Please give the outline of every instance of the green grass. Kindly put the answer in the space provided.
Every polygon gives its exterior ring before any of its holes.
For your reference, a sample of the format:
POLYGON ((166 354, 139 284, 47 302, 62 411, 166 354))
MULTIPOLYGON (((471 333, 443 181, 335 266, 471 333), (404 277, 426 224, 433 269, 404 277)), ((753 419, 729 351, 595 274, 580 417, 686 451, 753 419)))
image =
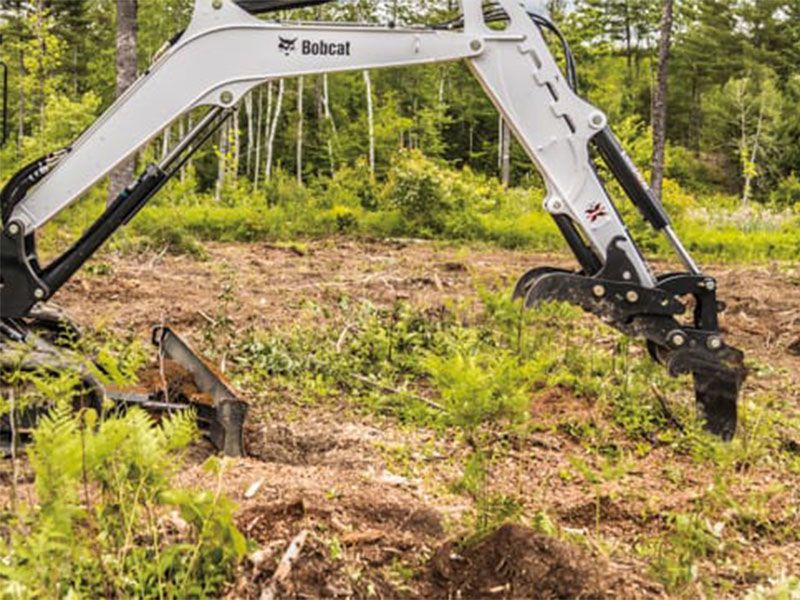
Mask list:
MULTIPOLYGON (((15 410, 44 403, 52 407, 33 430, 32 443, 25 449, 36 493, 17 488, 26 482, 14 472, 8 484, 10 504, 0 508, 0 598, 113 597, 176 598, 217 596, 247 551, 247 542, 232 521, 236 505, 218 488, 213 491, 177 487, 171 482, 183 464, 186 447, 199 437, 195 415, 189 411, 172 414, 157 421, 138 407, 121 413, 108 406, 75 410, 74 394, 80 380, 79 373, 66 369, 57 374, 19 370, 3 376, 6 381, 0 401, 0 414, 16 415, 15 410), (164 524, 178 519, 185 527, 179 531, 164 524)), ((142 356, 138 346, 87 338, 74 349, 97 360, 93 369, 104 382, 131 383, 142 356)), ((225 463, 214 457, 205 464, 221 483, 225 463)))
MULTIPOLYGON (((124 230, 115 236, 113 244, 119 249, 168 248, 173 252, 203 256, 203 241, 251 242, 262 241, 291 241, 337 235, 376 238, 413 237, 469 243, 481 242, 505 248, 538 251, 566 251, 566 244, 549 215, 541 208, 543 189, 504 188, 493 179, 466 171, 455 171, 414 152, 400 155, 384 182, 373 181, 368 174, 354 168, 345 168, 330 179, 322 178, 302 187, 280 170, 266 187, 255 191, 245 179, 223 189, 218 200, 211 195, 195 193, 193 180, 171 182, 124 230)), ((758 205, 742 211, 734 198, 722 196, 694 197, 673 182, 667 181, 665 204, 683 241, 698 260, 737 261, 795 260, 800 253, 800 216, 787 210, 780 213, 758 205)), ((96 190, 73 209, 63 214, 45 231, 44 250, 57 254, 103 210, 103 190, 96 190)), ((646 255, 675 258, 665 239, 645 225, 629 202, 620 202, 620 211, 646 255)))
MULTIPOLYGON (((733 576, 719 577, 719 564, 738 577, 752 576, 765 590, 774 576, 779 590, 795 582, 779 579, 782 563, 751 565, 753 546, 797 543, 800 524, 795 507, 775 503, 788 494, 797 476, 797 456, 783 441, 798 437, 800 427, 783 398, 753 393, 742 406, 740 430, 734 442, 723 443, 704 433, 695 418, 689 380, 669 378, 664 369, 649 360, 640 344, 591 322, 576 308, 555 303, 524 311, 508 298, 508 290, 479 290, 479 301, 424 309, 402 302, 386 308, 343 301, 327 309, 328 325, 301 321, 293 329, 233 331, 223 316, 234 294, 226 288, 220 296, 220 317, 204 331, 205 349, 212 358, 226 354, 233 381, 266 406, 284 411, 288 400, 387 419, 402 427, 436 431, 461 464, 460 474, 447 483, 449 493, 463 494, 471 503, 460 524, 464 543, 471 543, 508 520, 532 523, 538 530, 614 554, 636 554, 649 565, 650 574, 675 594, 691 595, 701 585, 711 594, 727 592, 733 576), (581 531, 562 526, 549 505, 526 497, 495 478, 494 468, 538 451, 525 440, 545 432, 563 440, 559 477, 596 506, 593 526, 581 531), (602 503, 623 503, 637 497, 630 478, 640 475, 653 453, 663 466, 664 485, 692 486, 693 500, 660 507, 666 498, 648 497, 646 509, 659 527, 622 545, 604 538, 602 503), (533 411, 548 389, 592 407, 591 416, 533 411), (652 386, 669 396, 672 412, 685 424, 683 432, 671 426, 652 386)), ((3 515, 12 533, 1 540, 0 592, 7 581, 18 581, 45 594, 67 578, 77 591, 105 576, 123 586, 148 586, 168 573, 178 584, 173 593, 213 590, 224 584, 242 547, 230 520, 233 508, 221 495, 170 489, 168 480, 188 433, 179 433, 176 445, 142 414, 120 420, 113 417, 94 433, 86 433, 86 413, 73 418, 64 412, 56 414, 39 434, 31 456, 43 503, 23 515, 3 515), (156 515, 167 506, 178 506, 194 526, 189 540, 128 540, 119 525, 156 515), (109 499, 95 498, 96 525, 88 524, 82 499, 85 470, 92 484, 108 489, 109 499), (45 573, 25 557, 45 553, 60 566, 45 573), (139 493, 145 494, 130 501, 121 515, 107 505, 114 498, 139 493), (98 546, 123 560, 103 567, 95 558, 98 546), (196 573, 208 558, 224 554, 226 565, 196 573), (106 475, 121 472, 134 475, 108 480, 106 475), (22 531, 41 532, 36 536, 21 536, 22 531), (117 445, 126 452, 108 453, 117 445), (138 442, 119 445, 120 438, 138 442)), ((118 356, 117 377, 128 379, 138 351, 120 345, 107 349, 103 364, 112 365, 118 356)), ((397 470, 413 478, 426 461, 413 457, 422 449, 393 449, 390 457, 397 470)), ((65 397, 63 382, 51 382, 37 393, 65 397)), ((329 547, 334 560, 338 546, 334 539, 329 547)))

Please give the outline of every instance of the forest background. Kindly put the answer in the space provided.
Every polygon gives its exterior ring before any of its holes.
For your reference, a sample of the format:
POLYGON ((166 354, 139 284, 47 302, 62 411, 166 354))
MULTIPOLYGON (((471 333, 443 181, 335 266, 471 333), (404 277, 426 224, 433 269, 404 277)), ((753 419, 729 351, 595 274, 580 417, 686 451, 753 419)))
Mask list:
MULTIPOLYGON (((232 118, 116 243, 169 244, 172 251, 202 253, 197 239, 256 240, 339 233, 486 241, 508 247, 561 248, 561 239, 540 206, 544 191, 540 177, 463 64, 451 64, 298 78, 267 83, 254 89, 232 118)), ((741 259, 795 258, 800 252, 797 215, 800 193, 800 4, 792 0, 678 0, 662 3, 651 0, 557 0, 549 3, 550 14, 562 29, 577 58, 581 93, 605 112, 633 159, 660 190, 661 148, 656 110, 665 110, 663 199, 691 250, 714 258, 741 259), (658 76, 659 43, 669 42, 663 89, 658 76), (665 7, 671 10, 665 30, 665 7)), ((65 146, 112 103, 116 94, 146 69, 164 43, 189 22, 192 0, 5 0, 0 55, 8 68, 9 141, 0 155, 0 176, 5 180, 22 165, 51 150, 65 146)), ((411 25, 440 22, 452 17, 457 3, 425 0, 385 2, 360 0, 277 14, 281 18, 353 20, 411 25)), ((167 152, 199 116, 183 115, 112 179, 111 190, 98 189, 56 225, 56 248, 89 223, 137 171, 167 152)), ((666 250, 625 203, 619 206, 647 251, 666 250)), ((563 57, 556 39, 551 39, 554 55, 563 57)))

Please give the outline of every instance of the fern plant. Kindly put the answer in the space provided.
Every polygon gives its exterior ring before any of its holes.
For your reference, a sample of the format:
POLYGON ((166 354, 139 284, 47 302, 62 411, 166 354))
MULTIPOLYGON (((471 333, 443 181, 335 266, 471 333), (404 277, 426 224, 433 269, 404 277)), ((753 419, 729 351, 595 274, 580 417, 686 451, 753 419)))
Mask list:
POLYGON ((104 596, 177 598, 213 595, 228 578, 239 559, 245 554, 246 542, 233 523, 234 504, 221 493, 173 488, 170 481, 181 464, 181 453, 198 434, 194 415, 187 411, 167 416, 158 425, 146 412, 136 409, 110 415, 101 422, 92 409, 74 413, 69 402, 58 405, 37 424, 28 453, 35 476, 37 501, 21 507, 12 520, 8 538, 0 543, 0 597, 18 598, 79 596, 92 597, 104 596), (187 525, 179 530, 164 525, 168 509, 178 509, 187 525))

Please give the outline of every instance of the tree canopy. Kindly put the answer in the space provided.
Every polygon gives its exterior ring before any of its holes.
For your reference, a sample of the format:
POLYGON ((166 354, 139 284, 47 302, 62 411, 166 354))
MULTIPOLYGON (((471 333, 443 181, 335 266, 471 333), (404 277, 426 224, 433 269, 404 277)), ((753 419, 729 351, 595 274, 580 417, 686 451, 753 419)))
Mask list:
MULTIPOLYGON (((496 111, 463 65, 450 64, 376 71, 369 76, 369 95, 362 72, 319 76, 257 87, 238 113, 235 123, 195 163, 200 189, 212 189, 221 175, 264 180, 266 159, 304 181, 329 176, 339 168, 368 160, 372 147, 376 177, 383 177, 399 149, 416 149, 433 158, 490 175, 499 174, 499 129, 496 111), (219 155, 231 156, 224 169, 217 168, 219 155)), ((800 5, 794 0, 680 0, 675 2, 675 22, 669 69, 667 176, 694 190, 717 189, 766 203, 778 187, 800 172, 800 5)), ((7 178, 15 167, 47 150, 66 144, 113 102, 115 91, 115 2, 111 0, 38 0, 24 3, 4 1, 0 55, 9 68, 10 145, 2 151, 2 175, 7 178)), ((582 94, 604 111, 627 144, 648 136, 655 79, 660 12, 658 3, 647 0, 550 1, 550 13, 564 31, 577 57, 582 94)), ((450 18, 458 6, 453 0, 390 3, 358 0, 278 14, 282 18, 354 20, 408 24, 430 23, 450 18)), ((189 22, 192 0, 138 0, 139 72, 143 72, 166 41, 189 22)), ((524 185, 536 176, 520 148, 511 147, 511 183, 524 185)), ((189 124, 186 116, 175 123, 165 139, 156 140, 154 147, 167 148, 189 124)), ((643 152, 639 163, 647 171, 649 155, 643 152)), ((554 55, 561 56, 556 40, 552 39, 554 55)))

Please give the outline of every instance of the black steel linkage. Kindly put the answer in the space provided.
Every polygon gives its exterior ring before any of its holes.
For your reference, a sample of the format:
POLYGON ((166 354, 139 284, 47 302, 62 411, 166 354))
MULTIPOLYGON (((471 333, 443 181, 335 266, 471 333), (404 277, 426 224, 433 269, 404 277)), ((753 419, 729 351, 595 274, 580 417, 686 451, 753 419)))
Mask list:
POLYGON ((591 139, 606 164, 625 192, 640 212, 645 220, 655 229, 664 233, 669 242, 687 269, 694 275, 702 275, 701 271, 672 228, 671 222, 660 201, 656 199, 648 185, 610 128, 606 127, 591 139))
POLYGON ((553 215, 554 220, 560 231, 582 268, 584 273, 591 276, 598 272, 602 267, 602 263, 596 254, 581 236, 578 230, 571 219, 565 215, 553 215))
MULTIPOLYGON (((0 318, 24 317, 37 302, 48 299, 79 269, 114 232, 133 218, 146 204, 230 115, 232 110, 214 106, 196 126, 158 165, 150 165, 134 184, 125 189, 88 230, 62 255, 45 268, 40 267, 36 252, 34 232, 24 232, 21 224, 14 221, 5 223, 5 228, 0 235, 0 260, 4 269, 0 278, 0 318)), ((37 171, 42 161, 38 161, 22 170, 17 181, 25 182, 29 172, 37 171)), ((4 209, 13 204, 19 193, 12 190, 8 197, 4 198, 8 203, 4 209)), ((25 186, 22 182, 13 188, 25 186)))
POLYGON ((644 219, 657 230, 662 230, 670 224, 669 218, 661 205, 656 199, 618 140, 611 130, 607 126, 592 139, 602 158, 624 190, 641 213, 644 219))
POLYGON ((203 119, 158 165, 150 165, 133 186, 125 189, 98 220, 92 225, 70 249, 46 268, 42 274, 42 279, 47 285, 50 296, 62 286, 97 250, 117 229, 131 220, 177 171, 180 167, 213 133, 227 117, 228 111, 215 106, 203 119))

